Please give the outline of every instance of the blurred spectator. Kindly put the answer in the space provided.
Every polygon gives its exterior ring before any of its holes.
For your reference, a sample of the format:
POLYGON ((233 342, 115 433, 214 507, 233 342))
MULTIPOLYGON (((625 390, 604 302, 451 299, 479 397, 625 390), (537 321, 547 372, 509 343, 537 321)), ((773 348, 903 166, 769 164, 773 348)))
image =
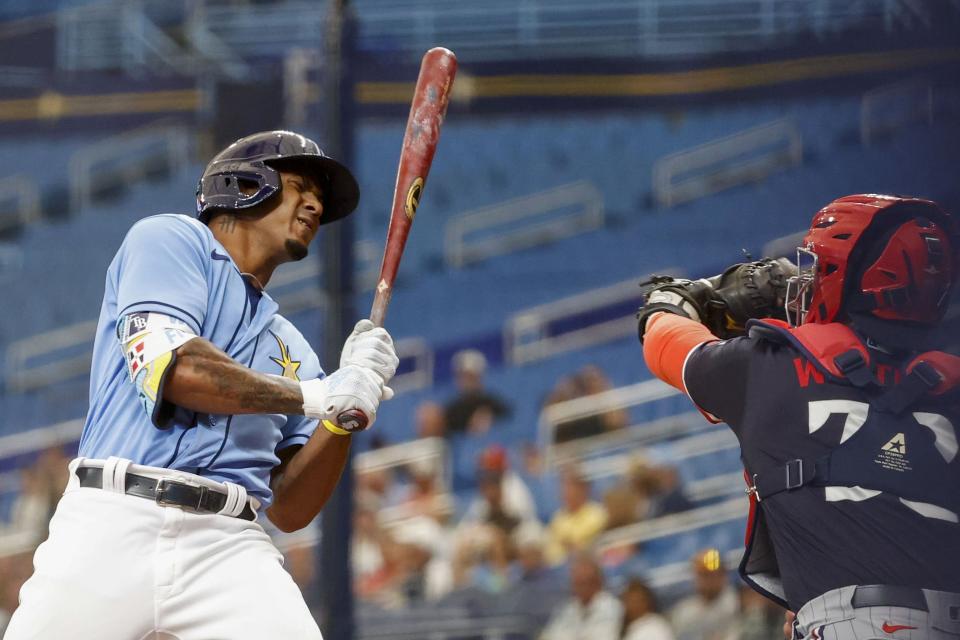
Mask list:
POLYGON ((494 605, 494 610, 497 614, 526 617, 531 623, 531 627, 538 629, 544 627, 554 610, 568 595, 567 582, 561 574, 561 569, 547 566, 544 554, 545 541, 542 527, 528 523, 517 528, 512 537, 514 552, 514 561, 511 567, 511 583, 505 591, 500 594, 494 605))
POLYGON ((379 549, 382 561, 378 567, 362 574, 356 574, 354 585, 356 594, 362 600, 375 602, 386 608, 398 608, 404 605, 399 592, 395 587, 401 580, 403 547, 389 535, 384 535, 380 541, 379 549))
POLYGON ((740 585, 739 592, 740 612, 735 622, 724 640, 763 640, 776 639, 781 634, 784 621, 784 609, 746 585, 740 585))
POLYGON ((25 540, 22 536, 10 536, 5 539, 0 539, 0 638, 2 638, 11 617, 19 602, 19 592, 22 586, 31 575, 33 568, 32 560, 34 553, 33 547, 23 547, 25 540))
POLYGON ((635 523, 639 521, 639 511, 640 499, 629 485, 620 485, 610 489, 604 494, 603 503, 607 513, 606 529, 609 530, 635 523))
POLYGON ((415 431, 418 438, 443 437, 446 433, 446 420, 443 407, 438 403, 431 401, 424 401, 416 407, 414 415, 415 431))
POLYGON ((453 576, 449 561, 444 557, 442 552, 447 543, 445 539, 447 534, 439 524, 427 517, 415 517, 400 523, 392 533, 399 546, 400 560, 399 578, 396 585, 403 602, 408 605, 414 603, 438 599, 450 592, 453 586, 453 576))
MULTIPOLYGON (((614 387, 606 375, 597 365, 587 365, 580 370, 579 375, 584 396, 595 395, 612 389, 614 387)), ((613 431, 627 426, 630 417, 624 408, 606 410, 601 415, 601 420, 605 431, 613 431)))
POLYGON ((639 505, 641 511, 639 519, 648 519, 689 510, 694 506, 685 495, 683 491, 678 472, 674 467, 666 465, 653 465, 642 459, 637 459, 631 466, 629 474, 629 482, 641 498, 639 505))
POLYGON ((385 535, 377 521, 376 511, 362 501, 358 499, 355 504, 353 519, 354 523, 351 547, 351 564, 353 574, 360 583, 378 574, 384 567, 385 562, 383 547, 385 535))
POLYGON ((445 521, 452 510, 449 498, 443 488, 440 475, 439 462, 436 458, 426 458, 409 463, 406 468, 411 482, 402 488, 403 498, 400 503, 404 517, 427 516, 441 523, 445 521))
POLYGON ((357 576, 356 591, 361 599, 377 603, 386 608, 400 608, 443 597, 452 589, 453 579, 450 564, 445 555, 447 534, 440 525, 431 519, 420 516, 400 522, 389 532, 371 534, 378 537, 382 563, 378 569, 357 576))
POLYGON ((493 423, 502 418, 509 416, 511 409, 505 400, 484 387, 483 376, 486 369, 486 359, 482 353, 473 349, 458 351, 453 358, 453 368, 459 393, 445 407, 446 428, 448 433, 468 432, 474 434, 480 434, 488 432, 493 423))
POLYGON ((655 594, 644 582, 637 578, 629 579, 622 595, 624 615, 622 640, 674 640, 673 630, 665 617, 660 614, 655 594))
POLYGON ((477 466, 477 480, 479 495, 470 503, 461 524, 491 523, 500 526, 510 533, 515 526, 525 522, 531 522, 539 524, 536 513, 536 505, 529 489, 519 475, 510 469, 506 450, 501 445, 492 445, 481 453, 477 466))
POLYGON ((556 571, 547 565, 545 557, 545 546, 544 533, 541 526, 527 523, 516 530, 513 536, 514 544, 516 551, 516 582, 526 588, 534 587, 545 582, 553 583, 556 571))
POLYGON ((367 503, 372 509, 376 511, 399 504, 403 499, 403 490, 394 483, 393 470, 389 466, 358 471, 356 477, 356 496, 367 503))
POLYGON ((736 592, 729 584, 726 570, 720 552, 714 548, 697 553, 691 560, 695 593, 677 603, 671 612, 671 620, 678 640, 722 640, 729 632, 737 615, 738 604, 736 592))
POLYGON ((496 526, 487 525, 471 529, 462 536, 454 554, 453 567, 453 582, 456 589, 475 588, 487 593, 501 593, 511 584, 511 566, 513 551, 509 535, 502 529, 496 526))
POLYGON ((9 523, 4 532, 10 534, 29 537, 35 543, 43 542, 47 535, 48 523, 65 488, 68 478, 68 460, 60 447, 52 447, 42 452, 32 466, 23 467, 20 472, 20 491, 13 503, 9 523))
POLYGON ((623 615, 623 608, 619 600, 604 589, 604 576, 598 564, 587 554, 578 554, 572 560, 570 566, 570 583, 573 596, 556 611, 541 636, 541 640, 615 640, 620 637, 623 615))
POLYGON ((602 505, 590 500, 591 487, 589 482, 575 470, 568 470, 562 474, 562 507, 554 515, 549 525, 549 541, 547 551, 548 560, 553 564, 558 564, 564 561, 570 553, 588 548, 595 538, 605 529, 608 514, 602 505))
MULTIPOLYGON (((640 500, 629 484, 623 484, 610 489, 604 494, 603 502, 607 515, 605 530, 611 530, 639 522, 640 500)), ((635 543, 625 543, 609 548, 605 548, 601 556, 604 567, 617 567, 635 556, 636 548, 635 543)))
MULTIPOLYGON (((557 444, 581 438, 599 435, 625 427, 628 421, 628 415, 624 409, 613 409, 560 422, 556 424, 554 440, 557 444)), ((594 365, 588 365, 573 375, 560 379, 544 403, 545 407, 583 397, 598 394, 611 389, 612 385, 601 369, 594 365)))

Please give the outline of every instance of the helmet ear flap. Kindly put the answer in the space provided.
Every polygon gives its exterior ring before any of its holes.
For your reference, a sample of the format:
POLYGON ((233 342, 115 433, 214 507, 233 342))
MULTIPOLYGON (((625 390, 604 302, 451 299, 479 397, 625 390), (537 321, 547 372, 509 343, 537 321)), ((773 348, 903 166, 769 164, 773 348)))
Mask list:
POLYGON ((254 167, 252 162, 239 165, 228 165, 219 171, 209 172, 202 177, 198 189, 198 208, 202 209, 201 221, 206 222, 215 210, 223 209, 230 210, 242 210, 249 209, 265 202, 280 191, 280 177, 279 172, 259 161, 254 167), (204 198, 203 194, 213 194, 204 198))

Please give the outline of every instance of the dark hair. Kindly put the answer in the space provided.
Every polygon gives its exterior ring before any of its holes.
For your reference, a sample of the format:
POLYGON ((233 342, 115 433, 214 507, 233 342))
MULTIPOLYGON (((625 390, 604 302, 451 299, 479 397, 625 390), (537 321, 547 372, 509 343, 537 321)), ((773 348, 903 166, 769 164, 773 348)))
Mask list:
POLYGON ((639 577, 631 577, 627 582, 622 593, 635 592, 639 592, 643 594, 649 603, 651 612, 660 613, 660 606, 655 592, 639 577))

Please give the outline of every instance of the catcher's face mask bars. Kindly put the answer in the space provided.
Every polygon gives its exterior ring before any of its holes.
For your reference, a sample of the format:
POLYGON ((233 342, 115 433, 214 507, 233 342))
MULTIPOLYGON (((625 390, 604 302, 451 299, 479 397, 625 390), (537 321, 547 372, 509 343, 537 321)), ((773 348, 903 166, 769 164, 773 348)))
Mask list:
POLYGON ((785 310, 787 319, 791 326, 799 326, 805 321, 816 282, 818 263, 817 255, 805 247, 797 247, 797 275, 788 279, 785 298, 785 310))

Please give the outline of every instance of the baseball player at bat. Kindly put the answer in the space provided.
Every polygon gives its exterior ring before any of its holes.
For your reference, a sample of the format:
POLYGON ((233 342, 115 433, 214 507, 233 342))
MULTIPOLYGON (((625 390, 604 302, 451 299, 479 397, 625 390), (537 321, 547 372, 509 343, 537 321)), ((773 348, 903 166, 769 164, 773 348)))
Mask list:
POLYGON ((644 358, 653 373, 689 396, 710 420, 727 422, 739 440, 751 504, 746 550, 739 572, 753 588, 796 613, 793 637, 835 640, 943 640, 960 638, 960 460, 958 456, 960 358, 937 350, 929 339, 944 315, 957 272, 958 230, 954 219, 929 200, 878 195, 856 195, 838 199, 817 213, 798 251, 797 264, 771 259, 735 266, 715 278, 696 281, 656 278, 649 285, 646 304, 638 315, 644 358))
POLYGON ((77 640, 322 638, 297 588, 281 565, 281 556, 257 521, 264 515, 285 532, 302 528, 314 518, 332 492, 347 459, 351 433, 334 422, 341 411, 362 410, 373 424, 379 403, 393 394, 387 385, 399 364, 390 335, 364 319, 344 343, 339 368, 326 376, 312 348, 263 289, 278 265, 304 258, 320 226, 349 215, 358 204, 359 187, 348 169, 322 153, 316 143, 292 132, 273 131, 250 135, 230 145, 210 162, 197 186, 197 217, 169 214, 144 218, 131 228, 108 270, 91 371, 90 403, 77 458, 70 463, 70 481, 50 524, 50 538, 36 550, 34 574, 25 585, 5 638, 9 640, 68 638, 77 640))

